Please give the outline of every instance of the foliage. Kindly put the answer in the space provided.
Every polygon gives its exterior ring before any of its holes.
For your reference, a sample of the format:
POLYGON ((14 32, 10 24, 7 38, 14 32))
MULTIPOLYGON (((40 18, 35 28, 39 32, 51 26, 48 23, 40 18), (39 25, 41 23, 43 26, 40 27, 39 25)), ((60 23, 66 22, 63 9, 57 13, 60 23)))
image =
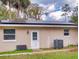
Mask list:
POLYGON ((73 44, 69 45, 68 44, 68 48, 78 47, 76 46, 78 45, 71 45, 73 44))
POLYGON ((73 12, 71 18, 72 18, 72 22, 76 23, 77 25, 78 23, 78 6, 76 6, 75 8, 74 6, 73 12))
POLYGON ((16 8, 18 11, 16 14, 17 14, 19 18, 19 10, 20 11, 24 12, 26 8, 27 8, 30 3, 30 1, 28 0, 0 0, 4 3, 3 4, 7 5, 11 8, 12 6, 12 8, 16 8))
POLYGON ((2 8, 0 8, 0 19, 7 19, 8 18, 6 9, 2 8))
POLYGON ((15 6, 17 8, 21 7, 22 8, 27 8, 27 7, 30 3, 30 1, 28 0, 0 0, 4 3, 3 4, 7 5, 8 1, 11 6, 15 6))
POLYGON ((70 12, 71 10, 71 9, 69 5, 70 4, 66 4, 62 7, 62 11, 66 12, 70 12))
MULTIPOLYGON (((73 11, 71 18, 72 20, 71 21, 77 24, 78 22, 78 6, 74 7, 75 8, 71 11, 73 11)), ((62 7, 62 11, 66 12, 61 16, 65 16, 66 18, 66 16, 71 10, 71 9, 69 5, 70 4, 66 4, 62 7)))
POLYGON ((62 11, 65 12, 61 15, 64 16, 65 16, 65 20, 67 20, 66 17, 71 10, 70 6, 68 5, 70 4, 64 4, 64 6, 62 6, 62 11))
POLYGON ((72 15, 74 16, 78 16, 78 6, 76 6, 75 8, 74 6, 73 13, 72 15))
POLYGON ((0 9, 0 20, 12 18, 10 19, 14 19, 16 15, 15 12, 7 11, 5 7, 3 6, 1 6, 0 9), (10 14, 9 15, 9 13, 10 13, 10 14))
POLYGON ((78 23, 78 16, 71 16, 72 20, 72 22, 76 23, 77 25, 78 23))
POLYGON ((20 0, 20 3, 21 5, 24 9, 27 8, 30 3, 30 1, 28 0, 20 0))
POLYGON ((68 13, 69 11, 70 13, 71 9, 69 5, 70 4, 64 4, 64 6, 62 6, 62 11, 66 12, 63 14, 62 15, 62 16, 66 16, 68 13))
POLYGON ((41 7, 37 4, 31 4, 27 9, 27 11, 26 11, 28 15, 32 18, 37 19, 35 20, 40 20, 40 16, 42 13, 43 8, 41 7))

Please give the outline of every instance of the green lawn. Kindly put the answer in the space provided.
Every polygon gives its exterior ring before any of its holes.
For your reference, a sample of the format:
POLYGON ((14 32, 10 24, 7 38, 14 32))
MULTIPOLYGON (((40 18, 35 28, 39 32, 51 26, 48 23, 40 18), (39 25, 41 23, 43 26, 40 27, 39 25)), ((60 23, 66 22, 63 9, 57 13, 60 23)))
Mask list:
POLYGON ((25 55, 13 56, 1 57, 0 58, 1 59, 78 59, 78 52, 77 51, 75 52, 55 52, 51 53, 39 54, 29 55, 25 55))
POLYGON ((0 55, 5 54, 11 54, 22 53, 28 52, 32 52, 32 49, 27 49, 29 50, 18 50, 5 52, 0 52, 0 55))

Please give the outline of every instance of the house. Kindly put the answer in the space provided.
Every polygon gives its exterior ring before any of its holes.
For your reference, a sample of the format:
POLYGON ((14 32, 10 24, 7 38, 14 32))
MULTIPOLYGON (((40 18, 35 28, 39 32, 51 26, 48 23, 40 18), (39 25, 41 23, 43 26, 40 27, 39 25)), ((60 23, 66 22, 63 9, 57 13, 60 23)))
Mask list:
POLYGON ((0 52, 8 51, 12 51, 18 49, 23 49, 21 48, 25 49, 25 48, 29 49, 33 49, 48 48, 58 48, 56 47, 60 48, 67 47, 69 45, 78 45, 78 26, 76 24, 68 22, 66 23, 67 22, 53 21, 27 21, 19 22, 15 21, 17 22, 13 21, 1 21, 0 24, 0 52))

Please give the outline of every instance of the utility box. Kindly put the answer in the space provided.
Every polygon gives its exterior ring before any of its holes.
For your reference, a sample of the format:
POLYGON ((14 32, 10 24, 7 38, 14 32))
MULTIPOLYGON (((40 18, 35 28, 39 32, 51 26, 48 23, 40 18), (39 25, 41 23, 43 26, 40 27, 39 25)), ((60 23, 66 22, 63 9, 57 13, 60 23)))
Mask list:
POLYGON ((58 39, 54 40, 54 47, 55 49, 59 49, 63 48, 63 40, 56 40, 58 39))
POLYGON ((16 50, 26 50, 27 48, 27 46, 25 45, 17 45, 16 48, 16 50))

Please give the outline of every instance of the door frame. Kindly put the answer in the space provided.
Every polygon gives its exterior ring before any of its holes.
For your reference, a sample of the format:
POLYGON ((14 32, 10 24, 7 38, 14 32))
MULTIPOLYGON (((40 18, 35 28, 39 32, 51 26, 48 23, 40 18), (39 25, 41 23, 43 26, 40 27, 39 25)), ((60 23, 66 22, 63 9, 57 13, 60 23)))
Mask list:
POLYGON ((34 30, 32 31, 31 32, 31 49, 39 49, 40 47, 40 40, 39 35, 39 31, 35 30, 34 30), (33 32, 37 32, 37 42, 38 40, 37 44, 38 42, 38 47, 37 48, 33 48, 32 43, 33 45, 33 32))

